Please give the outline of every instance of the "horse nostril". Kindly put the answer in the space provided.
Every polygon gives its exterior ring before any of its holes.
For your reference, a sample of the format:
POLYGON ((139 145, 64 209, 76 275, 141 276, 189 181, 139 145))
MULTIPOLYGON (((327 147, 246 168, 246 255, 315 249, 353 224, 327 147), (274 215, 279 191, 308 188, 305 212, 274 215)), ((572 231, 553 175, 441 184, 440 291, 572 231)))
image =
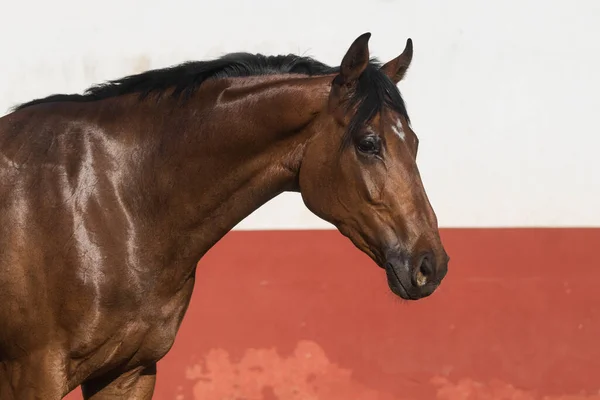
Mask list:
POLYGON ((430 253, 426 253, 421 259, 417 269, 416 270, 415 279, 417 286, 421 287, 426 285, 429 279, 433 273, 432 256, 430 253))

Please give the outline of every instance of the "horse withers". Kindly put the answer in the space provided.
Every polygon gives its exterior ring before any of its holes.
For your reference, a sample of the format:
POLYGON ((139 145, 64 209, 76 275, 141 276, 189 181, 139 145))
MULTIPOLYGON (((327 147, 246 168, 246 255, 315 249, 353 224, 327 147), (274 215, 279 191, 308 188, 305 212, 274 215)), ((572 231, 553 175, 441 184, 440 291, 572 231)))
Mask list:
POLYGON ((413 51, 410 39, 401 55, 383 65, 369 59, 368 33, 356 38, 338 67, 330 67, 313 59, 294 55, 268 56, 237 53, 207 62, 193 62, 131 76, 90 88, 82 95, 56 95, 22 104, 0 120, 0 361, 0 399, 60 399, 80 384, 85 399, 151 399, 154 388, 157 362, 170 350, 190 301, 198 260, 225 234, 254 210, 284 191, 299 191, 308 209, 328 221, 385 270, 390 289, 403 299, 416 300, 432 294, 446 274, 448 258, 440 240, 436 217, 425 192, 416 163, 418 143, 398 88, 411 62, 413 51))

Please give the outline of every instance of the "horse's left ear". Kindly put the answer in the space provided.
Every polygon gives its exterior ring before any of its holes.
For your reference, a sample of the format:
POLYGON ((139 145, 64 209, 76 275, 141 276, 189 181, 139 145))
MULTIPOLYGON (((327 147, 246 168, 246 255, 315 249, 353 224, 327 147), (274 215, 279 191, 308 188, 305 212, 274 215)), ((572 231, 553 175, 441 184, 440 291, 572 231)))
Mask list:
POLYGON ((405 74, 409 67, 412 60, 413 54, 413 47, 412 40, 409 38, 407 41, 405 48, 401 55, 382 66, 381 69, 393 82, 397 84, 399 82, 404 78, 405 74))
POLYGON ((344 83, 349 83, 359 78, 366 68, 369 62, 369 50, 368 43, 371 36, 370 31, 359 36, 352 44, 345 55, 340 66, 340 76, 344 83))
POLYGON ((369 50, 368 43, 372 33, 367 32, 359 36, 351 45, 341 62, 339 74, 333 79, 329 99, 329 107, 331 111, 334 111, 338 120, 343 120, 343 116, 339 112, 335 112, 336 111, 344 94, 353 83, 360 77, 367 67, 369 62, 369 50))

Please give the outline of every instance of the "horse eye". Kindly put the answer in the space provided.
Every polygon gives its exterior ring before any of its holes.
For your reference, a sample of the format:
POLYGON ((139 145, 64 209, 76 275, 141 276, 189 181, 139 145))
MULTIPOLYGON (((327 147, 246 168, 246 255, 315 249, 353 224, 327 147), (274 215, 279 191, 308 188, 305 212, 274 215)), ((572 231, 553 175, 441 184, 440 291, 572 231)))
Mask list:
POLYGON ((366 136, 361 138, 357 144, 357 149, 363 153, 370 154, 378 154, 380 151, 380 141, 379 137, 375 136, 366 136))

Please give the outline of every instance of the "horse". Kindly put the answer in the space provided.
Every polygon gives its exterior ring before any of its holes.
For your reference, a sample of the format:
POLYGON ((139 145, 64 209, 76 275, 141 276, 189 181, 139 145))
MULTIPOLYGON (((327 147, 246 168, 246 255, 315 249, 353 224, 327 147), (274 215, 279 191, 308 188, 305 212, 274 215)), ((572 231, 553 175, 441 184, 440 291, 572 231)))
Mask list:
POLYGON ((60 399, 80 385, 84 399, 152 399, 157 372, 156 363, 169 352, 188 307, 196 277, 196 266, 204 254, 246 216, 282 192, 299 192, 308 210, 329 223, 384 270, 389 291, 409 302, 432 295, 447 273, 449 258, 440 238, 437 218, 425 191, 416 162, 419 142, 398 87, 414 57, 412 39, 407 40, 402 54, 384 64, 369 56, 369 31, 355 38, 336 68, 306 56, 233 53, 207 61, 192 61, 161 69, 155 69, 92 86, 82 94, 57 94, 15 106, 0 122, 0 399, 60 399))

